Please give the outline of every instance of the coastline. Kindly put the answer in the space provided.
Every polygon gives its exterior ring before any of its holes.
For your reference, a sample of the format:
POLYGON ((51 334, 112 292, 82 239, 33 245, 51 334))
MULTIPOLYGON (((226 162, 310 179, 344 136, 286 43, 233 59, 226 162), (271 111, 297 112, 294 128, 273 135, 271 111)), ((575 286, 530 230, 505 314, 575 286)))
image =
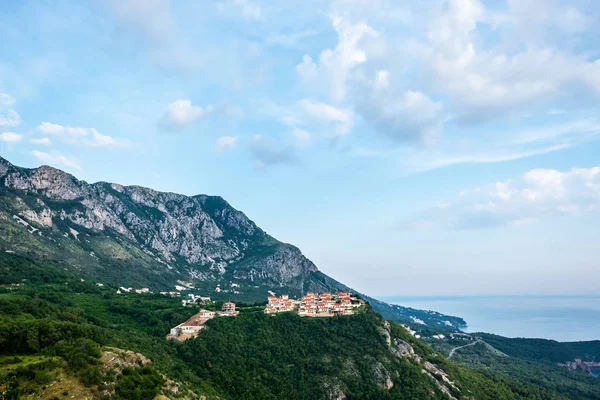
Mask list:
POLYGON ((395 296, 381 297, 386 301, 394 304, 426 310, 431 310, 461 317, 468 323, 461 330, 468 333, 479 332, 486 332, 508 337, 542 338, 565 342, 574 341, 587 341, 600 339, 600 296, 577 295, 565 296, 535 296, 517 295, 503 296, 496 295, 492 296, 395 296))

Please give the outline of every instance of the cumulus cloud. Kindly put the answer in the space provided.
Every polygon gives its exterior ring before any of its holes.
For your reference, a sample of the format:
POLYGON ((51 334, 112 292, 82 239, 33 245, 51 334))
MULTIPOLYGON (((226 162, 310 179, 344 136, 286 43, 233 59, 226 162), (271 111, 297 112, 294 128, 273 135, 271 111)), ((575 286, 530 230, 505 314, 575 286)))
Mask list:
POLYGON ((169 131, 180 131, 186 128, 207 114, 213 111, 213 107, 210 105, 205 108, 193 105, 190 100, 180 99, 169 104, 164 115, 158 123, 158 125, 162 130, 169 131))
POLYGON ((5 93, 0 93, 0 127, 18 127, 21 123, 21 117, 14 109, 10 108, 15 103, 15 99, 11 96, 5 93))
POLYGON ((294 147, 287 145, 282 145, 264 137, 263 135, 255 135, 251 141, 249 149, 253 158, 255 159, 257 167, 261 168, 278 165, 291 165, 299 163, 294 147))
POLYGON ((402 227, 411 228, 438 226, 454 229, 464 229, 483 228, 532 223, 541 219, 559 216, 575 216, 600 210, 600 166, 590 168, 574 168, 565 172, 552 169, 534 169, 516 178, 461 192, 457 198, 449 202, 442 202, 418 215, 403 222, 402 227))
MULTIPOLYGON (((378 91, 360 101, 358 109, 363 118, 374 125, 376 129, 395 141, 400 142, 422 143, 430 145, 435 143, 437 134, 446 118, 443 105, 439 102, 434 101, 421 92, 409 90, 402 93, 397 100, 390 95, 382 95, 378 91)), ((378 75, 376 83, 381 86, 385 85, 387 78, 383 75, 378 75)))
POLYGON ((34 157, 42 163, 58 167, 63 167, 76 169, 80 170, 81 168, 79 163, 59 153, 52 153, 44 152, 37 150, 30 152, 34 157))
POLYGON ((9 109, 4 116, 0 115, 0 127, 14 127, 19 126, 21 122, 21 118, 19 114, 14 110, 13 109, 9 109))
POLYGON ((34 144, 47 146, 51 146, 52 143, 50 139, 46 137, 42 137, 44 138, 33 138, 29 140, 30 142, 30 143, 34 144))
POLYGON ((17 143, 21 141, 23 136, 19 134, 12 132, 3 132, 5 133, 0 133, 0 142, 11 144, 17 143))
POLYGON ((505 124, 511 123, 513 128, 523 131, 517 122, 550 114, 562 123, 569 118, 582 118, 569 115, 576 106, 579 113, 600 97, 600 59, 574 44, 593 38, 595 15, 577 9, 580 4, 561 1, 508 1, 493 7, 478 0, 445 0, 428 12, 410 5, 403 8, 392 2, 379 2, 386 11, 373 13, 369 4, 361 1, 339 1, 332 4, 331 28, 337 35, 337 44, 322 49, 318 55, 305 54, 296 66, 297 75, 302 79, 303 89, 318 95, 325 89, 331 100, 331 106, 353 110, 355 116, 399 145, 427 144, 438 146, 439 165, 446 165, 464 160, 507 160, 566 148, 586 140, 588 132, 573 133, 571 139, 553 143, 519 143, 509 134, 511 142, 508 147, 493 135, 484 135, 469 124, 504 124, 504 134, 510 133, 505 124), (473 155, 461 154, 460 147, 469 147, 471 142, 475 142, 473 155), (400 11, 408 17, 399 26, 395 11, 400 11), (561 114, 547 112, 560 109, 561 114))
MULTIPOLYGON (((586 55, 570 54, 559 48, 531 46, 509 52, 502 46, 487 45, 485 38, 485 26, 490 24, 490 13, 479 0, 447 0, 444 9, 430 24, 427 39, 422 48, 423 59, 437 85, 451 95, 461 114, 458 118, 467 122, 477 122, 498 117, 507 112, 521 111, 521 107, 530 106, 535 102, 547 101, 548 97, 557 97, 566 92, 572 92, 587 86, 600 95, 600 64, 587 59, 586 55)), ((541 13, 545 12, 546 3, 537 7, 529 2, 510 2, 509 16, 499 28, 513 29, 515 21, 515 4, 530 5, 529 9, 541 13)))
POLYGON ((238 137, 228 136, 222 136, 217 139, 215 147, 218 152, 223 152, 229 150, 230 150, 236 147, 238 142, 238 137))
POLYGON ((37 127, 37 131, 44 135, 52 136, 66 143, 75 145, 95 148, 108 147, 117 147, 124 146, 128 143, 123 139, 116 138, 99 133, 95 128, 88 128, 65 126, 48 122, 44 122, 37 127))
POLYGON ((330 136, 343 136, 349 133, 354 125, 354 113, 350 110, 334 106, 325 103, 307 99, 303 99, 298 104, 298 105, 304 114, 309 120, 316 121, 320 123, 324 123, 332 129, 330 136))
POLYGON ((365 23, 352 24, 344 17, 334 14, 331 18, 332 25, 338 36, 338 43, 334 49, 324 49, 320 54, 316 63, 309 54, 304 55, 301 63, 296 66, 297 73, 307 82, 319 86, 328 87, 331 96, 336 100, 341 100, 346 96, 348 83, 353 69, 368 60, 365 41, 378 37, 379 33, 371 27, 365 23))
POLYGON ((0 93, 0 107, 4 107, 11 106, 15 103, 15 99, 9 95, 5 93, 0 93))

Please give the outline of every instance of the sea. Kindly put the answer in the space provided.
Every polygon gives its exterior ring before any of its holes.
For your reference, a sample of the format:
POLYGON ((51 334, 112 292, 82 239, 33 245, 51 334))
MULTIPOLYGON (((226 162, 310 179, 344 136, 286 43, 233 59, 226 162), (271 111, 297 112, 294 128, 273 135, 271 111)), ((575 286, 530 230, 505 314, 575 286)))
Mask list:
POLYGON ((438 297, 414 297, 395 296, 380 299, 399 305, 420 309, 437 311, 442 313, 461 317, 466 320, 468 327, 463 330, 469 332, 487 332, 509 337, 543 338, 561 341, 579 341, 600 340, 600 296, 472 296, 456 297, 452 296, 438 297))

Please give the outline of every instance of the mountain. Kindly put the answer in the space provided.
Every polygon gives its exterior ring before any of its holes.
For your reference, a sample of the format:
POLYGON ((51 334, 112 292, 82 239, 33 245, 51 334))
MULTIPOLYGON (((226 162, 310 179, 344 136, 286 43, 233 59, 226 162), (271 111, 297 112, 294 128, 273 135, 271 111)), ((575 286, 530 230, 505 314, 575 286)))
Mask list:
MULTIPOLYGON (((333 400, 424 399, 595 399, 592 383, 578 388, 578 382, 564 381, 570 386, 548 389, 552 382, 529 383, 507 376, 457 366, 398 324, 386 321, 366 305, 358 309, 354 315, 325 318, 302 317, 293 312, 268 315, 263 312, 264 306, 240 306, 236 317, 218 317, 208 321, 198 337, 183 342, 164 340, 171 328, 198 312, 198 307, 183 307, 178 298, 152 293, 116 293, 115 288, 78 273, 65 270, 60 263, 36 260, 10 253, 0 253, 0 400, 73 398, 78 399, 155 400, 178 399, 329 399, 333 400), (577 397, 561 395, 561 393, 583 394, 577 397)), ((218 310, 222 304, 212 304, 205 307, 218 310)))
MULTIPOLYGON (((202 195, 190 196, 161 192, 138 186, 123 186, 115 183, 99 182, 90 184, 60 170, 47 166, 31 169, 16 167, 0 156, 0 249, 44 260, 60 261, 67 268, 118 286, 138 288, 146 287, 156 291, 182 291, 206 295, 219 299, 227 298, 239 301, 264 301, 270 291, 298 296, 308 291, 351 290, 322 272, 294 246, 278 241, 260 228, 243 213, 233 208, 222 197, 202 195)), ((460 327, 465 325, 464 320, 430 311, 423 311, 392 305, 366 297, 375 309, 389 319, 442 327, 460 327)))

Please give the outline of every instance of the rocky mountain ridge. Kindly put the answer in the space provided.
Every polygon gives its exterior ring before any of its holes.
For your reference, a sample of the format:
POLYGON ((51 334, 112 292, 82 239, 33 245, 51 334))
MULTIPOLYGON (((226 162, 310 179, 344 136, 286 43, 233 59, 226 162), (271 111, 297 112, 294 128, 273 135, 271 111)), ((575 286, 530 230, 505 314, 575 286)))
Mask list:
MULTIPOLYGON (((294 246, 277 241, 261 229, 243 213, 233 208, 221 197, 204 195, 190 196, 161 192, 138 186, 124 186, 108 182, 88 183, 58 169, 47 166, 31 169, 16 167, 0 156, 0 250, 64 262, 67 268, 104 279, 111 284, 149 287, 155 290, 170 290, 181 281, 189 282, 188 287, 203 291, 222 292, 248 302, 266 298, 267 290, 288 291, 294 296, 307 291, 348 290, 346 286, 325 275, 294 246)), ((464 321, 441 315, 422 313, 416 319, 427 322, 438 320, 440 324, 460 326, 464 321)), ((373 308, 385 308, 387 312, 400 315, 411 310, 378 302, 373 308)), ((398 319, 411 320, 408 314, 398 319)))

